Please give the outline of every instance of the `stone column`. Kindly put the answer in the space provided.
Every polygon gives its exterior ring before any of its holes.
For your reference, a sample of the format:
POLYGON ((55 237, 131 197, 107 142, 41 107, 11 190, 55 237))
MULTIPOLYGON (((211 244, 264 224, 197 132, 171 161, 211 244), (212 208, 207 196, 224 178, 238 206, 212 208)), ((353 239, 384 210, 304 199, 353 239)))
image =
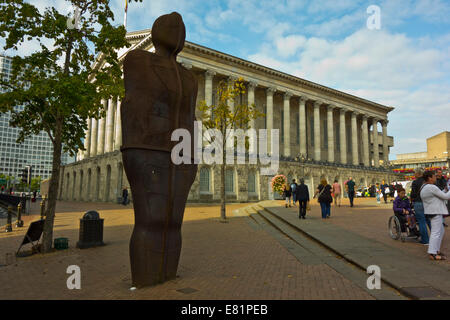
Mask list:
POLYGON ((373 136, 373 155, 374 165, 375 167, 379 167, 379 155, 378 136, 378 129, 377 127, 378 119, 374 118, 372 122, 373 126, 373 132, 372 130, 373 136))
POLYGON ((284 124, 284 156, 285 156, 289 157, 291 153, 290 152, 290 99, 292 96, 292 94, 288 92, 287 91, 284 95, 284 115, 283 113, 284 120, 283 118, 284 124))
POLYGON ((302 96, 301 96, 299 100, 299 115, 300 145, 300 154, 307 158, 307 150, 306 129, 306 97, 302 96))
POLYGON ((351 122, 352 142, 352 164, 355 165, 359 165, 358 142, 358 137, 357 118, 357 112, 353 111, 351 115, 351 122))
POLYGON ((90 157, 91 139, 91 119, 87 119, 87 122, 88 126, 85 135, 84 147, 85 149, 83 156, 83 158, 88 158, 90 157))
POLYGON ((116 126, 114 141, 114 150, 120 150, 120 148, 122 144, 122 136, 121 117, 121 102, 118 98, 116 105, 116 109, 115 128, 116 126))
POLYGON ((321 160, 321 137, 320 132, 321 134, 320 117, 320 106, 323 102, 318 100, 314 102, 314 119, 313 117, 314 125, 314 160, 319 161, 321 160))
POLYGON ((383 144, 383 164, 386 165, 388 164, 389 160, 389 149, 387 135, 387 130, 388 120, 383 120, 382 122, 383 144))
MULTIPOLYGON (((98 124, 98 137, 97 154, 100 155, 104 153, 105 147, 105 127, 106 123, 105 118, 100 118, 98 124)), ((107 110, 108 108, 108 100, 102 100, 102 102, 104 110, 107 110)))
POLYGON ((115 105, 117 100, 115 99, 110 99, 109 101, 106 119, 106 128, 105 149, 105 153, 112 152, 113 150, 113 134, 114 130, 113 125, 114 120, 113 118, 115 105))
POLYGON ((90 156, 93 157, 97 155, 97 147, 98 129, 98 121, 95 119, 91 119, 91 143, 90 156))
MULTIPOLYGON (((235 99, 233 98, 228 101, 228 104, 230 108, 231 113, 234 113, 235 99)), ((237 78, 236 76, 229 76, 228 78, 228 82, 229 86, 233 86, 234 82, 235 80, 236 82, 237 78)))
MULTIPOLYGON (((248 92, 247 98, 248 98, 247 104, 250 108, 255 102, 255 91, 257 84, 256 82, 249 81, 247 88, 248 92)), ((256 129, 255 119, 250 119, 249 123, 249 127, 253 129, 256 129)))
POLYGON ((364 166, 370 166, 370 161, 369 144, 368 125, 367 119, 368 121, 368 119, 367 115, 363 115, 362 120, 362 132, 363 156, 363 160, 364 166))
POLYGON ((327 110, 327 123, 328 139, 327 144, 328 142, 328 162, 333 163, 335 160, 334 155, 335 151, 334 146, 335 142, 334 135, 334 129, 333 114, 334 106, 330 105, 327 110))
POLYGON ((271 131, 273 128, 273 95, 276 90, 276 89, 271 87, 266 89, 266 100, 267 112, 266 116, 267 128, 267 134, 268 144, 267 142, 268 148, 268 152, 270 155, 272 151, 271 140, 271 131))
POLYGON ((208 69, 205 73, 205 100, 207 105, 209 106, 213 104, 213 78, 216 73, 216 72, 209 70, 208 69))
POLYGON ((340 159, 342 164, 347 164, 347 155, 346 126, 345 116, 346 110, 341 108, 340 113, 340 159))

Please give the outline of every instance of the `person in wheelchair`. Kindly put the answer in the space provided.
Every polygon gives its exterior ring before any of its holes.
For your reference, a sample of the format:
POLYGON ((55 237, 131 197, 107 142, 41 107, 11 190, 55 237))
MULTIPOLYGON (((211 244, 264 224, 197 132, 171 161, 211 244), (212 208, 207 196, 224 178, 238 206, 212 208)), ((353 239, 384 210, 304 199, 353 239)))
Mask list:
POLYGON ((401 232, 407 232, 406 227, 408 227, 409 234, 414 236, 418 236, 420 235, 417 229, 415 217, 412 208, 410 201, 408 197, 406 197, 406 190, 400 187, 397 191, 398 195, 395 199, 393 203, 393 209, 395 216, 399 219, 401 227, 401 232))

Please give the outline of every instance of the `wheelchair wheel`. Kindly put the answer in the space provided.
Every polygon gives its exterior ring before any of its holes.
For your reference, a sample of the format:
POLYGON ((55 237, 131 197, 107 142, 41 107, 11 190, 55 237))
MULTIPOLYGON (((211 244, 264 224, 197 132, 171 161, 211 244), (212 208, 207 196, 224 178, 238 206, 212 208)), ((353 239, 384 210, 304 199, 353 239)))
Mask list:
POLYGON ((400 223, 397 217, 395 216, 391 216, 388 224, 390 237, 395 240, 401 239, 402 235, 400 223))

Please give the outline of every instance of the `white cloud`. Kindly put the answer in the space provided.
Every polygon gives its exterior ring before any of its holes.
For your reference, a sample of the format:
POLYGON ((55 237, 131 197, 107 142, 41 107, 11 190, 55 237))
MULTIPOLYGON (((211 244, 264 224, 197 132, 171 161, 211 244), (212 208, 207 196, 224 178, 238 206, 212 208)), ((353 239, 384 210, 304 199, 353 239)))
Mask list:
POLYGON ((450 71, 450 37, 446 35, 436 38, 429 37, 419 42, 402 34, 392 34, 385 31, 371 31, 367 29, 362 29, 341 40, 329 40, 317 37, 305 38, 299 35, 281 36, 277 39, 269 40, 258 51, 247 58, 253 61, 325 85, 386 105, 393 105, 396 109, 390 115, 389 134, 397 138, 392 153, 399 153, 417 151, 421 145, 408 142, 413 139, 425 141, 427 137, 449 128, 447 115, 450 114, 450 82, 448 78, 450 71), (280 52, 284 47, 287 52, 280 52), (293 56, 297 58, 286 60, 293 56), (296 41, 291 39, 302 39, 296 41))

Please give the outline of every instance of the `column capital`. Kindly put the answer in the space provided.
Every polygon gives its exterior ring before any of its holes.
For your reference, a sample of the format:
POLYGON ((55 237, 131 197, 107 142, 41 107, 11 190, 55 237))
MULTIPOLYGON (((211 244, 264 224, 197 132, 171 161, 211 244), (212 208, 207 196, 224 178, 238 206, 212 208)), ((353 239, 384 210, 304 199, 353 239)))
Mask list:
POLYGON ((237 75, 229 75, 227 78, 228 81, 231 82, 237 81, 239 78, 237 75))
POLYGON ((389 122, 389 120, 385 119, 381 119, 380 121, 382 125, 382 126, 386 126, 386 128, 389 122))
POLYGON ((351 115, 352 117, 356 117, 361 114, 360 112, 355 110, 351 110, 351 115))
POLYGON ((185 61, 184 60, 181 64, 183 67, 189 70, 192 69, 192 63, 185 61))
POLYGON ((276 92, 276 88, 274 87, 268 87, 266 90, 266 91, 268 95, 272 95, 276 92))
POLYGON ((283 96, 285 100, 288 100, 294 95, 290 92, 285 92, 283 96))
POLYGON ((208 77, 212 78, 212 77, 216 75, 216 72, 212 70, 208 69, 205 71, 205 76, 208 77))
POLYGON ((365 121, 367 121, 369 117, 367 114, 362 114, 362 119, 365 121))
POLYGON ((248 88, 251 89, 249 88, 255 89, 258 85, 258 83, 257 82, 253 80, 249 80, 248 83, 248 88))
POLYGON ((333 112, 333 110, 337 108, 335 105, 331 104, 330 103, 327 107, 327 110, 333 112))
POLYGON ((321 106, 324 102, 321 100, 314 100, 313 104, 315 108, 316 107, 320 107, 320 104, 321 106))
POLYGON ((300 95, 299 96, 299 101, 301 102, 305 102, 309 99, 308 96, 307 96, 303 94, 302 94, 300 95))
POLYGON ((341 115, 344 114, 344 116, 346 112, 350 110, 347 109, 342 107, 339 107, 339 110, 341 115))

